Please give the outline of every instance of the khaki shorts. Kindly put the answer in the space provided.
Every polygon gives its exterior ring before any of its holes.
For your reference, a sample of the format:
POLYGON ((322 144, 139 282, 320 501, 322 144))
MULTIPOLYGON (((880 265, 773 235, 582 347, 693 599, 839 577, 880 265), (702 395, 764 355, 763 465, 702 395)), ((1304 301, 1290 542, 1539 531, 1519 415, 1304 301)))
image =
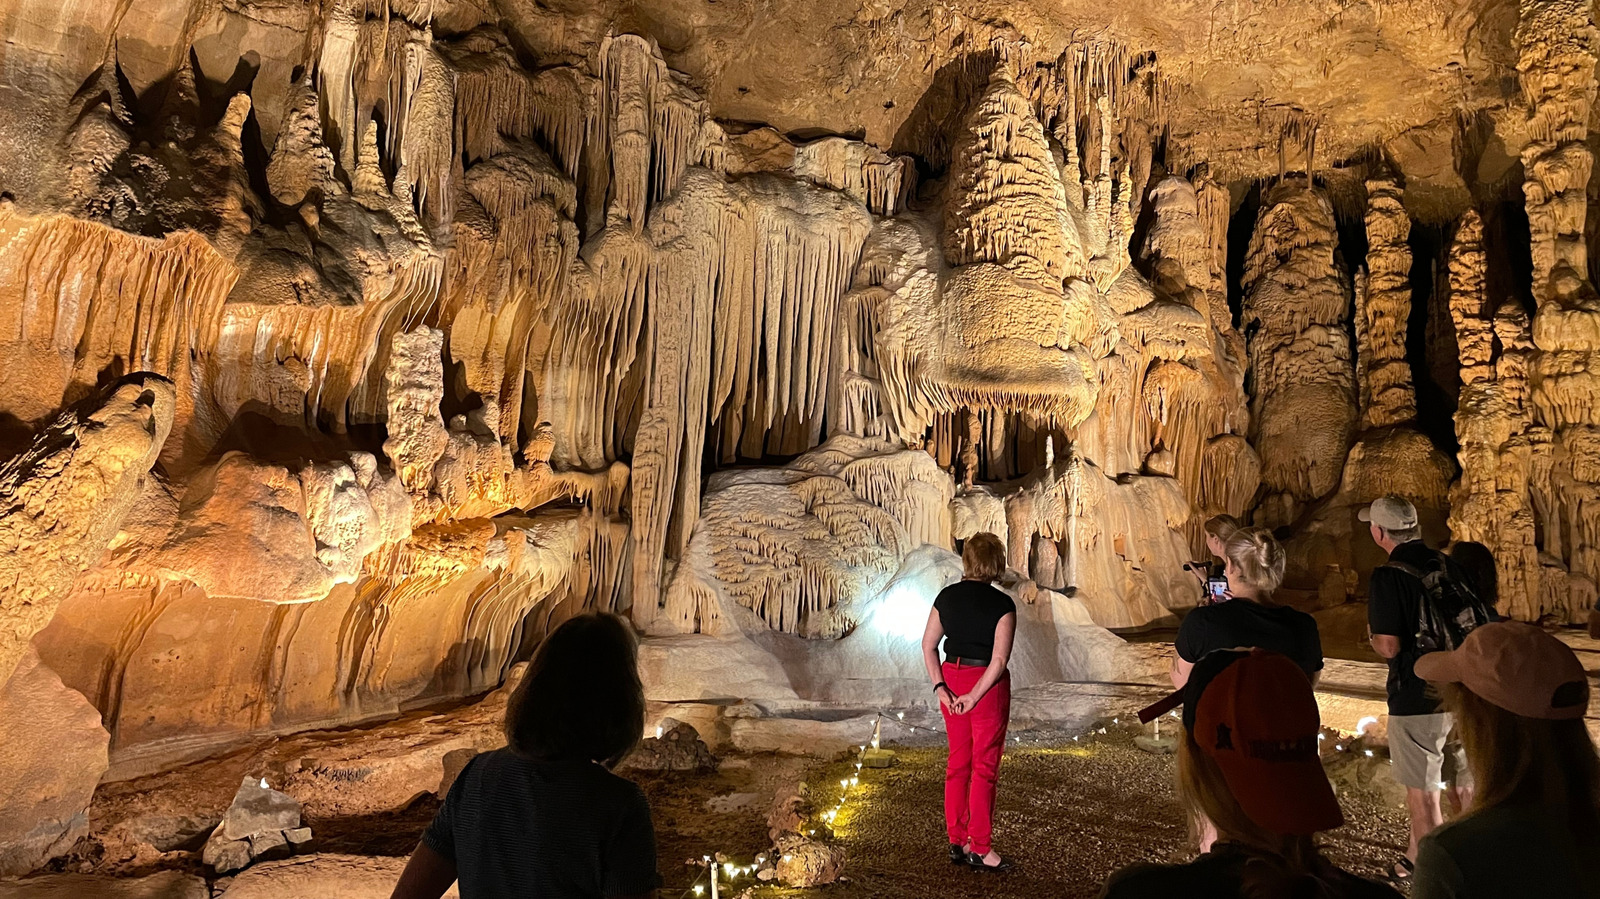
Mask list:
POLYGON ((1388 723, 1388 741, 1396 780, 1406 787, 1429 791, 1439 791, 1449 786, 1464 786, 1470 784, 1470 775, 1460 743, 1451 739, 1453 720, 1447 712, 1427 715, 1390 716, 1388 723))

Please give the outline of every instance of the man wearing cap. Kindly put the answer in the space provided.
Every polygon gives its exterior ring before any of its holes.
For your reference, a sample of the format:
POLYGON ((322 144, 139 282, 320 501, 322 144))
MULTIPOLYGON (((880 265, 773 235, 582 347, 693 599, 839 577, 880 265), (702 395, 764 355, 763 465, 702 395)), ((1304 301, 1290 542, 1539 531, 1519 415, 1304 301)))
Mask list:
MULTIPOLYGON (((1389 715, 1388 736, 1395 777, 1406 788, 1411 840, 1406 853, 1391 872, 1396 879, 1408 879, 1413 868, 1419 841, 1443 822, 1441 791, 1447 787, 1445 773, 1447 753, 1458 780, 1466 775, 1465 759, 1458 744, 1448 741, 1453 721, 1442 709, 1438 697, 1413 670, 1417 658, 1416 633, 1422 605, 1430 600, 1422 580, 1400 567, 1427 572, 1451 563, 1422 541, 1415 507, 1403 498, 1389 496, 1378 499, 1359 513, 1359 520, 1369 523, 1372 539, 1389 554, 1391 565, 1373 570, 1369 590, 1369 626, 1371 647, 1388 661, 1387 695, 1389 715)), ((1470 799, 1470 787, 1458 786, 1451 797, 1462 806, 1470 799)))

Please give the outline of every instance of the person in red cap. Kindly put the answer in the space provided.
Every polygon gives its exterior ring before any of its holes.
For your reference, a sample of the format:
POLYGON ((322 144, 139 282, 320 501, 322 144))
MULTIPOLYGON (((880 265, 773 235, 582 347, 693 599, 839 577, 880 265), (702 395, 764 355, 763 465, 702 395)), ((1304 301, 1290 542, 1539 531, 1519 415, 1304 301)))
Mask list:
MULTIPOLYGON (((1289 899, 1308 895, 1324 899, 1397 899, 1393 888, 1344 872, 1321 855, 1314 834, 1341 826, 1345 820, 1321 763, 1318 745, 1320 717, 1311 682, 1299 664, 1282 654, 1256 649, 1214 651, 1196 664, 1181 692, 1185 735, 1178 752, 1179 795, 1192 811, 1214 822, 1219 838, 1211 851, 1184 865, 1138 865, 1113 874, 1100 894, 1105 899, 1188 897, 1192 899, 1289 899)), ((1172 699, 1151 709, 1168 707, 1172 699)))
POLYGON ((1416 865, 1413 899, 1434 899, 1600 897, 1600 756, 1584 722, 1590 694, 1585 671, 1572 649, 1536 626, 1510 621, 1487 624, 1472 631, 1455 651, 1425 654, 1414 664, 1417 675, 1444 687, 1446 706, 1454 711, 1477 787, 1474 804, 1466 815, 1422 839, 1416 865))

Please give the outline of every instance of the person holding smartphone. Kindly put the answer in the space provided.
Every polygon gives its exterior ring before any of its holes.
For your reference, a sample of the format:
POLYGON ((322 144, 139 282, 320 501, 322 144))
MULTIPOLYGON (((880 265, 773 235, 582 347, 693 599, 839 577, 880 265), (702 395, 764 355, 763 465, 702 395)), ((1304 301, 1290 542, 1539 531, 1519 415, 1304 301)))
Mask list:
POLYGON ((1187 567, 1203 579, 1200 605, 1208 605, 1228 600, 1227 580, 1223 573, 1226 543, 1244 527, 1237 519, 1230 515, 1221 514, 1209 518, 1203 525, 1207 550, 1219 561, 1213 562, 1193 563, 1187 567))
MULTIPOLYGON (((1185 617, 1179 630, 1170 675, 1175 688, 1184 688, 1196 663, 1214 651, 1257 648, 1283 654, 1293 660, 1315 684, 1324 665, 1319 629, 1315 619, 1307 613, 1273 602, 1273 594, 1282 582, 1285 566, 1284 550, 1270 532, 1257 526, 1235 530, 1222 547, 1228 602, 1218 602, 1196 608, 1185 617)), ((1202 852, 1208 851, 1217 834, 1207 819, 1196 819, 1196 835, 1202 852)))

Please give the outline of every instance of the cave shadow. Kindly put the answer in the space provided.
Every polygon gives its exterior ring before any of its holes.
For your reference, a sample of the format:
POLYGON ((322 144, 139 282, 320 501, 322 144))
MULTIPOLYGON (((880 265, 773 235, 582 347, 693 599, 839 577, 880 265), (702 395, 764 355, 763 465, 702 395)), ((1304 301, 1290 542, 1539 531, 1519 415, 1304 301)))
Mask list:
POLYGON ((890 142, 890 153, 911 156, 916 162, 920 182, 925 184, 941 177, 948 168, 953 144, 952 135, 986 85, 1000 58, 994 50, 980 50, 965 54, 940 67, 910 113, 903 121, 890 142))
POLYGON ((274 408, 260 400, 250 400, 241 406, 218 437, 196 462, 197 467, 212 464, 229 452, 243 452, 257 462, 279 465, 294 471, 317 462, 347 462, 351 450, 372 453, 381 465, 387 466, 387 459, 380 442, 376 445, 360 440, 352 433, 337 435, 323 432, 318 424, 274 408))

